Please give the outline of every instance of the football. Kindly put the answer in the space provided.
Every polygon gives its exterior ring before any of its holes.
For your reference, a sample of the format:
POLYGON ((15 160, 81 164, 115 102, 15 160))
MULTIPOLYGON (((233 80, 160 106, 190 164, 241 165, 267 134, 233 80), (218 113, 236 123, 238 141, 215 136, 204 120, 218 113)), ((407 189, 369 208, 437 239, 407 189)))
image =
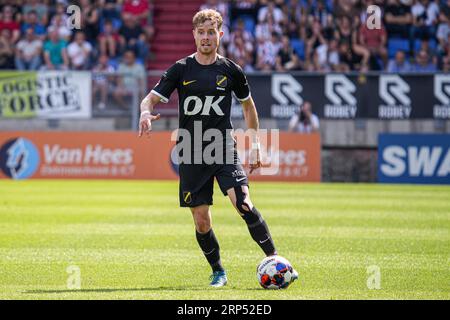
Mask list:
POLYGON ((277 256, 270 256, 263 259, 260 263, 257 268, 257 275, 258 281, 263 288, 268 289, 286 289, 290 285, 292 281, 293 269, 289 261, 281 256, 275 255, 277 256))

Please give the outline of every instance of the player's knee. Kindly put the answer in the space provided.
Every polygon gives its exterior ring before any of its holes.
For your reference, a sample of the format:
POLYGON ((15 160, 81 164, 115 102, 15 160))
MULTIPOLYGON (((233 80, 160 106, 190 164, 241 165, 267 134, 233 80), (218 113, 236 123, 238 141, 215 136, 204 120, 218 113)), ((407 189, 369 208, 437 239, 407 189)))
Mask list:
POLYGON ((241 187, 237 187, 235 188, 234 188, 236 196, 236 201, 235 205, 242 218, 248 223, 252 223, 257 220, 260 219, 256 216, 255 211, 253 205, 250 200, 249 195, 243 192, 241 187))
POLYGON ((211 225, 209 223, 205 222, 201 222, 196 224, 196 231, 202 234, 208 233, 211 228, 211 225))
POLYGON ((209 219, 204 217, 197 217, 195 218, 195 222, 196 230, 200 233, 207 233, 211 228, 211 223, 209 219))
POLYGON ((207 209, 206 211, 202 208, 193 208, 192 211, 193 216, 196 228, 196 230, 200 233, 207 233, 211 228, 211 222, 208 211, 207 209))
POLYGON ((246 199, 237 199, 236 202, 236 207, 242 216, 243 215, 250 213, 252 211, 252 207, 250 202, 246 199))

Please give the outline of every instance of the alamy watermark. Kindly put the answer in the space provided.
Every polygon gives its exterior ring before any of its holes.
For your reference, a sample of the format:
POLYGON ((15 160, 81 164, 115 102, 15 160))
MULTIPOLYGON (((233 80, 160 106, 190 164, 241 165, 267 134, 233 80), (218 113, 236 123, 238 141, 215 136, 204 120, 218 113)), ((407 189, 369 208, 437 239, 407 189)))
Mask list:
POLYGON ((258 153, 262 166, 260 170, 260 175, 277 175, 279 167, 279 129, 261 129, 257 131, 252 129, 227 129, 225 132, 216 128, 210 128, 203 131, 202 121, 194 121, 193 131, 182 128, 172 131, 171 140, 177 142, 175 149, 171 154, 171 161, 176 164, 236 164, 238 157, 240 163, 245 166, 254 163, 258 153))
POLYGON ((381 289, 381 271, 379 266, 375 265, 370 265, 372 266, 368 266, 366 271, 368 276, 366 284, 367 284, 367 288, 371 290, 377 290, 381 289))
POLYGON ((67 289, 72 290, 80 290, 81 288, 81 268, 75 265, 71 265, 66 268, 66 273, 69 275, 67 279, 66 286, 67 284, 67 289))
POLYGON ((66 12, 68 15, 67 23, 67 27, 71 30, 80 30, 81 28, 81 8, 77 5, 71 5, 67 7, 66 12))
POLYGON ((381 29, 381 26, 382 12, 380 7, 376 5, 371 5, 367 7, 366 11, 367 17, 366 21, 366 25, 369 30, 380 29, 381 29))

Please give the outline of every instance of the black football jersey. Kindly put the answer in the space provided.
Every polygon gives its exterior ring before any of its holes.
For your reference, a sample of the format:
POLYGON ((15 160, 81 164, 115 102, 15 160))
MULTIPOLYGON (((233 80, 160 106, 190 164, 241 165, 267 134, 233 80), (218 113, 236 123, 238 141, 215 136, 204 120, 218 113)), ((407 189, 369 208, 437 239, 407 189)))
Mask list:
MULTIPOLYGON (((213 64, 207 65, 203 65, 197 62, 193 54, 187 57, 178 61, 165 72, 158 83, 154 88, 152 92, 160 97, 162 102, 167 103, 172 92, 177 88, 179 99, 179 128, 188 130, 193 137, 194 133, 194 124, 201 122, 202 133, 209 129, 214 128, 220 130, 224 136, 228 129, 232 129, 231 116, 232 92, 238 100, 243 101, 250 97, 250 89, 246 78, 241 67, 236 64, 232 61, 219 55, 217 60, 213 64)), ((203 147, 209 143, 203 142, 203 147)))

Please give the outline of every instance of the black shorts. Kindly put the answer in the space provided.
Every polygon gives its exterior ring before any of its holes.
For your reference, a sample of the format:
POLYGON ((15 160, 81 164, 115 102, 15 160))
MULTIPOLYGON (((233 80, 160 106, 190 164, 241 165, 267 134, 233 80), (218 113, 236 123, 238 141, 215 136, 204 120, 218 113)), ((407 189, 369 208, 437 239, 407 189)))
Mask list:
POLYGON ((213 205, 213 196, 214 178, 216 178, 221 190, 224 195, 227 195, 227 191, 228 189, 240 186, 248 186, 248 178, 241 164, 237 163, 238 164, 215 164, 211 165, 201 164, 180 164, 179 169, 180 182, 179 189, 179 198, 181 207, 195 207, 201 205, 213 205))

